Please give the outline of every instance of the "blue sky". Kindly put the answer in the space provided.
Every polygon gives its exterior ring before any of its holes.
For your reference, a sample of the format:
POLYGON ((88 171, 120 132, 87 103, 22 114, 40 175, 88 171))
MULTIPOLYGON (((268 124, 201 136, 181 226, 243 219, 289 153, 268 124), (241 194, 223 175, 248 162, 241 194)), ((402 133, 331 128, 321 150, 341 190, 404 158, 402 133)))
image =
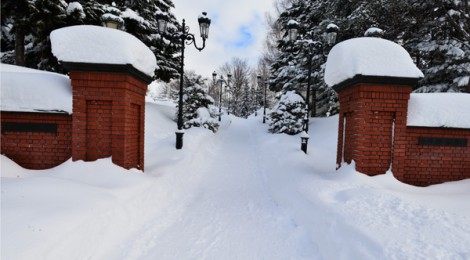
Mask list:
MULTIPOLYGON (((200 52, 196 50, 193 46, 186 46, 185 69, 191 69, 206 77, 211 77, 212 72, 224 63, 229 61, 234 57, 246 59, 254 66, 262 51, 263 42, 265 38, 267 28, 264 17, 266 13, 272 11, 274 0, 201 0, 197 1, 191 0, 173 0, 175 7, 173 11, 180 23, 184 17, 191 33, 199 36, 199 30, 197 20, 202 11, 206 11, 212 20, 209 34, 209 38, 206 43, 206 48, 200 52)), ((197 36, 197 42, 199 45, 203 42, 197 36)))

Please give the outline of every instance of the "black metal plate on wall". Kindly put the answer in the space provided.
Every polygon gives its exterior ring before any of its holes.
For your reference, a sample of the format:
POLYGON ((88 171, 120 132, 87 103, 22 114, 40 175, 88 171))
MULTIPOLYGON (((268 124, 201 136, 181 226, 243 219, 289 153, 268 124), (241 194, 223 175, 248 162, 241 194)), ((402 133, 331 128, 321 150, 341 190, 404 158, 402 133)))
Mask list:
POLYGON ((2 122, 2 131, 1 129, 2 134, 6 133, 7 132, 40 132, 53 133, 57 133, 57 124, 49 123, 28 123, 8 122, 2 122))
POLYGON ((419 145, 436 146, 442 146, 463 147, 467 147, 468 144, 467 139, 463 138, 446 138, 426 137, 419 137, 418 143, 419 145))

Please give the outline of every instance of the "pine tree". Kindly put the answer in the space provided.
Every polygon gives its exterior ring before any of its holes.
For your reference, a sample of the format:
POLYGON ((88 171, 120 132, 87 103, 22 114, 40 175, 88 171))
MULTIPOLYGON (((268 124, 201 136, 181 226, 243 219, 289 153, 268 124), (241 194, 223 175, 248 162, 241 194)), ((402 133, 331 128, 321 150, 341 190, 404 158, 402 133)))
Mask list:
POLYGON ((251 92, 248 84, 245 84, 245 88, 244 86, 243 91, 242 98, 240 104, 240 117, 244 118, 248 118, 248 117, 252 112, 253 111, 252 108, 253 108, 251 95, 252 91, 251 92))
POLYGON ((291 135, 299 133, 304 130, 304 118, 306 114, 306 108, 304 99, 299 95, 293 91, 288 91, 281 96, 279 103, 275 106, 270 114, 271 122, 269 126, 269 131, 272 133, 285 133, 291 135))
POLYGON ((294 90, 301 92, 305 92, 308 85, 309 71, 311 70, 310 78, 311 90, 312 95, 310 108, 313 115, 325 115, 328 113, 335 113, 338 109, 337 97, 335 92, 330 90, 323 81, 323 77, 326 57, 330 47, 326 41, 326 28, 333 21, 326 16, 332 9, 331 4, 326 1, 316 1, 312 2, 301 0, 297 0, 279 16, 278 22, 284 26, 285 36, 278 44, 280 52, 278 57, 273 63, 271 67, 271 89, 275 91, 280 91, 284 92, 294 90), (295 42, 290 42, 287 36, 287 26, 294 21, 299 25, 298 31, 299 37, 295 42))
POLYGON ((5 0, 1 2, 1 23, 2 41, 1 39, 2 62, 24 66, 26 63, 25 58, 26 46, 29 47, 33 40, 34 29, 34 21, 30 18, 35 16, 39 12, 35 5, 35 1, 31 0, 5 0))
MULTIPOLYGON (((185 85, 183 89, 183 119, 184 125, 182 126, 186 129, 193 127, 202 127, 207 128, 214 132, 218 131, 219 123, 215 118, 215 114, 211 113, 211 111, 215 111, 213 108, 214 101, 212 97, 207 94, 205 83, 201 76, 193 74, 189 76, 185 75, 185 85)), ((176 119, 178 115, 176 113, 175 118, 176 119)))
POLYGON ((67 26, 84 24, 101 26, 103 14, 110 13, 124 20, 124 30, 133 35, 146 44, 154 53, 157 58, 158 67, 155 73, 155 78, 166 82, 178 76, 180 43, 171 40, 171 35, 181 27, 170 10, 175 7, 171 0, 150 0, 144 1, 122 0, 118 1, 104 0, 20 0, 16 1, 6 0, 1 2, 2 22, 2 55, 1 59, 4 63, 24 65, 28 67, 60 72, 61 68, 50 50, 50 44, 49 35, 52 30, 67 26), (168 27, 170 32, 161 36, 157 31, 157 23, 155 13, 158 11, 166 13, 169 19, 168 27), (70 9, 70 3, 75 7, 70 9))
POLYGON ((418 92, 463 92, 467 86, 470 73, 470 9, 468 1, 453 0, 431 1, 421 1, 411 0, 412 7, 410 11, 413 20, 405 34, 404 39, 405 46, 415 58, 419 67, 423 72, 425 76, 423 80, 419 82, 419 87, 418 92))

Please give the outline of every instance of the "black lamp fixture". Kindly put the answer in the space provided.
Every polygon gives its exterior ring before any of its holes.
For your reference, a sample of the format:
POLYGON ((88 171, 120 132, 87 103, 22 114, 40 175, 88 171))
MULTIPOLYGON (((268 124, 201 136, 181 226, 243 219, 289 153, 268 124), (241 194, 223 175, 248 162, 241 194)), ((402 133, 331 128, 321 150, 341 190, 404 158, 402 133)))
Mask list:
POLYGON ((104 26, 108 28, 117 29, 121 30, 123 28, 124 24, 124 20, 120 17, 110 13, 106 13, 101 16, 101 20, 104 26))
MULTIPOLYGON (((307 92, 306 95, 306 107, 304 120, 304 130, 301 135, 301 150, 307 153, 307 147, 309 136, 308 137, 309 125, 310 101, 311 85, 312 63, 313 58, 316 52, 310 50, 312 47, 320 51, 323 56, 324 50, 325 52, 323 41, 315 41, 315 36, 313 31, 309 32, 311 33, 306 33, 305 38, 306 42, 309 44, 313 43, 313 46, 307 46, 307 48, 302 48, 299 52, 303 49, 307 49, 308 61, 307 65, 308 67, 307 92)), ((326 28, 326 35, 325 40, 327 45, 331 46, 335 44, 339 27, 333 23, 329 23, 326 28)), ((299 23, 294 20, 290 20, 287 25, 289 41, 292 43, 297 41, 299 28, 299 23)), ((315 96, 313 101, 314 103, 312 107, 315 111, 316 107, 315 100, 315 96)))
MULTIPOLYGON (((223 87, 223 83, 227 84, 226 85, 226 88, 230 88, 230 84, 232 76, 231 73, 228 73, 227 76, 227 80, 224 79, 223 75, 221 75, 219 80, 217 80, 217 74, 215 70, 212 74, 214 83, 215 84, 218 82, 216 81, 220 82, 219 99, 219 110, 218 121, 221 121, 221 117, 222 111, 221 109, 222 105, 222 99, 223 87)), ((227 113, 230 114, 230 98, 229 96, 228 108, 227 113)))
MULTIPOLYGON (((309 118, 308 114, 310 113, 311 80, 312 68, 312 62, 315 52, 311 51, 312 46, 307 46, 307 48, 301 48, 308 50, 308 75, 307 84, 306 103, 307 107, 306 112, 306 116, 304 119, 304 131, 308 134, 309 126, 309 118)), ((337 34, 339 30, 338 26, 332 23, 329 23, 326 28, 326 36, 325 40, 328 46, 332 46, 336 42, 337 34)), ((296 41, 298 37, 299 26, 298 22, 294 20, 290 20, 287 25, 289 41, 292 43, 296 41)), ((314 39, 315 35, 311 32, 306 34, 307 39, 306 39, 308 43, 313 43, 313 48, 320 50, 321 53, 324 53, 324 45, 322 41, 315 41, 314 39)), ((317 106, 314 104, 313 109, 317 106)))
MULTIPOLYGON (((183 98, 184 64, 184 56, 185 44, 189 45, 193 44, 196 49, 200 51, 205 48, 205 42, 208 37, 209 30, 211 19, 207 17, 207 12, 202 12, 198 19, 200 30, 200 35, 203 41, 202 47, 198 47, 196 43, 194 34, 189 33, 189 27, 185 23, 185 18, 182 21, 181 31, 173 34, 171 38, 180 41, 181 47, 180 74, 180 84, 178 106, 178 113, 177 126, 178 130, 175 132, 176 136, 176 149, 181 149, 183 145, 183 136, 184 132, 183 127, 183 98)), ((158 25, 158 30, 160 34, 164 34, 167 32, 168 14, 159 11, 155 14, 158 25)))

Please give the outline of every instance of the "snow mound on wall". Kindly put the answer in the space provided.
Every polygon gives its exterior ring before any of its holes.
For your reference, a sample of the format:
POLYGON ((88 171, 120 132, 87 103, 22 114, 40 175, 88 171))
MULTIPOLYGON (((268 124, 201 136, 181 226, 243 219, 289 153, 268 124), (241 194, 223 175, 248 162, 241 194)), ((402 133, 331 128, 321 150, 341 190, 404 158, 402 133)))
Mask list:
POLYGON ((405 77, 406 78, 422 78, 424 75, 414 64, 408 52, 401 46, 391 41, 379 38, 369 37, 363 37, 361 38, 356 38, 344 41, 334 46, 328 56, 325 72, 325 82, 330 87, 338 84, 357 75, 372 76, 405 77))
POLYGON ((32 69, 13 65, 1 64, 0 68, 1 74, 1 100, 0 107, 1 111, 28 112, 65 112, 72 115, 72 88, 68 77, 60 74, 32 69))
POLYGON ((435 127, 464 128, 470 129, 470 94, 462 93, 417 93, 411 95, 408 105, 408 109, 407 126, 435 127))
POLYGON ((157 67, 156 58, 152 51, 142 42, 134 36, 124 31, 97 26, 87 25, 80 25, 54 30, 50 35, 53 53, 60 61, 65 62, 100 63, 101 64, 130 64, 138 70, 150 76, 154 76, 154 71, 157 67))

